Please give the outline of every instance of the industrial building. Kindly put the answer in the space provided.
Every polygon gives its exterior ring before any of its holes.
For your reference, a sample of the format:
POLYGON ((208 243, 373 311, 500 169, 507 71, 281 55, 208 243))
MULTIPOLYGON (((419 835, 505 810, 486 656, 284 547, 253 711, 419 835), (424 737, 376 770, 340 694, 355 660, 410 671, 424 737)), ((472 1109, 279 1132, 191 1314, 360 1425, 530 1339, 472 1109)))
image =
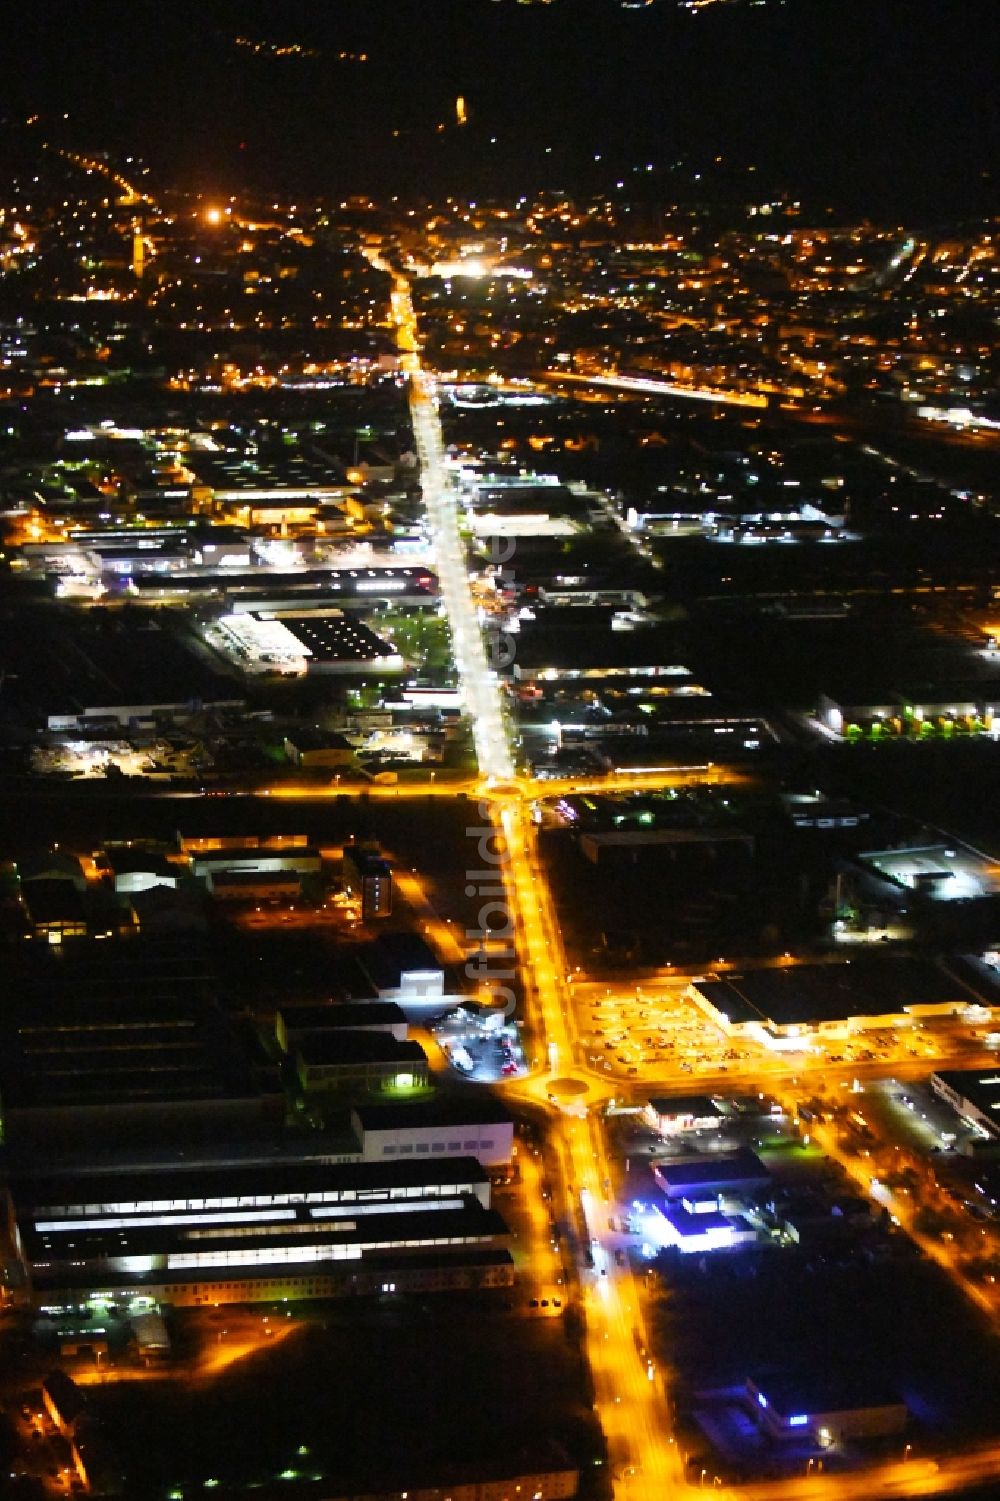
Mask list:
POLYGON ((508 1111, 497 1101, 484 1097, 464 1097, 456 1100, 437 1100, 424 1104, 399 1104, 379 1103, 356 1106, 351 1113, 351 1123, 360 1147, 362 1161, 374 1163, 390 1158, 448 1157, 466 1154, 476 1157, 485 1167, 506 1168, 512 1160, 514 1149, 514 1122, 508 1111))
POLYGON ((7 1144, 20 1151, 65 1151, 86 1142, 90 1150, 186 1136, 236 1137, 283 1118, 286 1100, 276 1064, 268 1060, 251 1026, 197 1001, 141 1000, 133 996, 101 1003, 68 996, 61 1005, 50 1004, 21 1019, 8 1015, 0 1032, 0 1124, 7 1144))
POLYGON ((295 730, 294 737, 286 733, 283 743, 285 753, 291 763, 306 770, 319 769, 341 769, 353 765, 355 757, 355 747, 341 734, 334 732, 325 732, 316 728, 300 727, 295 730))
POLYGON ((571 536, 578 532, 586 518, 586 505, 583 497, 574 493, 551 476, 473 476, 467 473, 463 476, 468 524, 477 537, 520 536, 549 538, 571 536))
POLYGON ((210 596, 223 599, 230 614, 259 609, 267 610, 281 604, 297 604, 307 610, 312 603, 371 607, 378 604, 428 605, 438 596, 438 580, 424 567, 391 566, 347 569, 303 568, 289 573, 253 566, 244 569, 227 567, 224 571, 194 571, 166 576, 141 575, 133 581, 139 595, 152 600, 166 598, 187 599, 210 596))
POLYGON ((116 893, 132 894, 159 886, 177 888, 178 868, 170 863, 162 852, 143 846, 130 844, 106 846, 101 866, 110 874, 116 893))
POLYGON ((31 937, 53 944, 60 944, 64 939, 86 936, 89 930, 84 897, 71 880, 57 877, 29 879, 21 883, 21 899, 31 937))
POLYGON ((469 1156, 442 1161, 407 1161, 339 1166, 311 1163, 209 1167, 15 1178, 8 1191, 18 1257, 33 1306, 46 1310, 110 1303, 127 1312, 154 1303, 196 1305, 355 1295, 393 1290, 504 1286, 512 1280, 507 1226, 490 1204, 490 1184, 482 1166, 469 1156))
POLYGON ((353 1031, 374 1031, 388 1033, 398 1041, 407 1040, 408 1024, 404 1013, 396 1002, 360 1001, 323 1004, 306 1004, 283 1007, 275 1015, 275 1033, 279 1046, 286 1052, 291 1052, 299 1041, 310 1034, 331 1035, 346 1029, 353 1031))
POLYGON ((86 610, 51 603, 44 609, 28 608, 21 619, 22 628, 5 636, 6 667, 14 685, 9 693, 29 722, 52 731, 99 730, 184 720, 206 711, 243 711, 246 699, 232 679, 214 671, 192 648, 181 622, 137 607, 124 611, 99 607, 86 610))
POLYGON ((248 872, 258 875, 293 872, 298 876, 317 873, 321 867, 321 858, 318 849, 303 843, 266 845, 239 841, 232 844, 225 840, 226 847, 197 849, 186 843, 183 850, 189 855, 191 872, 197 877, 214 881, 221 873, 248 872))
POLYGON ((280 609, 262 609, 223 615, 217 622, 219 642, 247 674, 268 673, 301 674, 365 672, 371 670, 398 672, 406 668, 405 660, 362 621, 335 605, 309 610, 303 604, 280 609))
POLYGON ((780 794, 778 800, 784 812, 794 827, 825 830, 857 827, 869 818, 868 811, 856 806, 847 799, 829 797, 820 792, 789 792, 780 794))
POLYGON ((952 726, 962 723, 966 728, 992 732, 1000 698, 1000 684, 987 677, 942 685, 923 685, 908 689, 889 685, 880 698, 872 697, 862 701, 848 694, 820 694, 817 717, 828 735, 849 739, 875 724, 897 734, 918 735, 938 726, 952 726))
POLYGON ((301 895, 301 878, 298 872, 293 870, 219 870, 210 872, 206 878, 206 890, 219 902, 276 902, 293 900, 301 895))
POLYGON ((444 971, 432 950, 419 935, 406 932, 383 933, 360 952, 359 961, 377 997, 384 1000, 395 1000, 404 1005, 440 1003, 444 995, 444 971))
POLYGON ((637 864, 644 853, 655 852, 675 860, 686 847, 699 846, 715 851, 719 845, 736 845, 752 855, 754 848, 754 836, 735 829, 719 828, 664 828, 660 829, 619 829, 595 833, 581 833, 579 840, 580 851, 592 864, 622 863, 637 864))
POLYGON ((383 1093, 396 1094, 424 1088, 428 1082, 428 1060, 422 1047, 414 1041, 399 1041, 388 1032, 344 1029, 308 1032, 300 1036, 295 1046, 295 1060, 298 1079, 306 1094, 335 1091, 357 1094, 383 1093))

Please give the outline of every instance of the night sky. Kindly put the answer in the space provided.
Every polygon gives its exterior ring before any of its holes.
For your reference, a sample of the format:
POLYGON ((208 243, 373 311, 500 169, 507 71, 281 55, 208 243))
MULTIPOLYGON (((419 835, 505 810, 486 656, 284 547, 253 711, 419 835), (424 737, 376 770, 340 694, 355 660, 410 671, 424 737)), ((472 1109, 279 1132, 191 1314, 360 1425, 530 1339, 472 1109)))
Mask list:
POLYGON ((581 192, 623 180, 663 202, 698 190, 746 197, 748 165, 756 166, 761 198, 784 188, 809 205, 880 218, 907 217, 930 221, 1000 211, 994 164, 1000 160, 1000 102, 993 69, 1000 18, 998 0, 771 0, 766 8, 718 5, 695 16, 664 0, 643 11, 625 11, 613 0, 557 0, 547 8, 524 8, 509 0, 138 0, 36 0, 5 15, 4 113, 11 122, 38 110, 49 137, 77 147, 141 152, 161 180, 218 191, 250 188, 293 193, 504 193, 550 186, 581 192), (279 59, 255 56, 233 45, 237 34, 319 49, 316 57, 279 59), (467 98, 472 121, 464 133, 452 126, 456 94, 467 98), (367 64, 339 60, 341 51, 368 53, 367 64))

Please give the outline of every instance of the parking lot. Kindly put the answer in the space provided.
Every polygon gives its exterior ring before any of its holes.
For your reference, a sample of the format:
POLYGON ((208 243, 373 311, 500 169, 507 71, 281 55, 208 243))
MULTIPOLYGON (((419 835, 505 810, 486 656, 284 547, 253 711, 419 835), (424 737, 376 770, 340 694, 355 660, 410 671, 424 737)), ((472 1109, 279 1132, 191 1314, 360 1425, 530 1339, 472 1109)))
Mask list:
POLYGON ((671 989, 615 991, 605 987, 581 986, 576 989, 576 1018, 580 1042, 587 1064, 604 1072, 634 1077, 648 1070, 723 1073, 760 1053, 760 1049, 730 1041, 681 995, 681 982, 671 989))
MULTIPOLYGON (((576 983, 573 988, 578 1036, 585 1063, 610 1077, 634 1078, 649 1074, 718 1075, 753 1067, 757 1063, 773 1065, 779 1053, 753 1040, 726 1036, 685 996, 686 978, 627 988, 576 983)), ((800 1053, 784 1052, 788 1058, 809 1054, 815 1063, 888 1065, 935 1059, 958 1048, 975 1046, 970 1028, 947 1023, 938 1026, 912 1025, 875 1032, 857 1032, 848 1038, 804 1039, 800 1053)))
POLYGON ((464 1077, 487 1083, 515 1077, 524 1071, 525 1065, 518 1024, 512 1019, 506 1019, 494 1009, 483 1009, 470 1005, 460 1007, 432 1027, 435 1038, 454 1069, 464 1077))

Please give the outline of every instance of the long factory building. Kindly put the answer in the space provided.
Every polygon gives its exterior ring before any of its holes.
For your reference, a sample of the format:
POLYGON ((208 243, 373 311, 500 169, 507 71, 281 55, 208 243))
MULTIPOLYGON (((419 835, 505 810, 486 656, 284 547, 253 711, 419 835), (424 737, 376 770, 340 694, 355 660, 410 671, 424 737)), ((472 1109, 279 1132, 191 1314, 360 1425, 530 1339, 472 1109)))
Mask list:
POLYGON ((392 1292, 509 1286, 514 1276, 506 1223, 490 1205, 489 1175, 475 1158, 461 1156, 422 1160, 341 1164, 304 1162, 193 1167, 14 1178, 6 1191, 8 1232, 13 1251, 13 1277, 35 1308, 54 1310, 113 1304, 124 1310, 141 1303, 188 1306, 350 1296, 392 1292))

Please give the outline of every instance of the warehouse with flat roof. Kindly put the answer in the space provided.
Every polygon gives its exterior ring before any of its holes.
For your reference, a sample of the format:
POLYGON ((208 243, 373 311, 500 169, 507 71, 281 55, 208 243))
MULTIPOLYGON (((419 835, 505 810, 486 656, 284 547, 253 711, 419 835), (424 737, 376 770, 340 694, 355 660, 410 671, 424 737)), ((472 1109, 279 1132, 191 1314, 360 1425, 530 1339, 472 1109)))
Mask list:
POLYGON ((930 960, 891 956, 877 956, 836 964, 792 964, 691 982, 687 996, 728 1036, 744 1036, 775 1049, 802 1049, 817 1041, 834 1041, 865 1030, 881 1030, 929 1019, 958 1015, 983 1002, 958 978, 930 960))

